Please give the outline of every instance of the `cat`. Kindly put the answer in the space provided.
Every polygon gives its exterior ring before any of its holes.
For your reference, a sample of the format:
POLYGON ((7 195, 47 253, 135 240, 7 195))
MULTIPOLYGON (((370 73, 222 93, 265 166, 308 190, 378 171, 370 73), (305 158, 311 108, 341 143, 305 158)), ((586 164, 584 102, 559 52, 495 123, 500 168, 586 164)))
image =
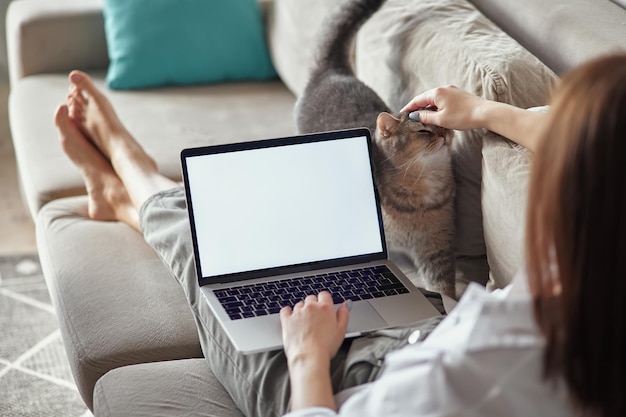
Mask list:
POLYGON ((321 41, 309 80, 295 107, 295 118, 299 134, 366 126, 373 134, 373 150, 374 176, 381 203, 388 248, 393 253, 408 257, 417 269, 416 285, 455 297, 455 259, 453 249, 455 184, 450 149, 451 131, 412 120, 406 113, 393 114, 378 94, 356 77, 350 59, 354 38, 364 22, 380 8, 385 0, 346 0, 327 20, 322 32, 321 41))

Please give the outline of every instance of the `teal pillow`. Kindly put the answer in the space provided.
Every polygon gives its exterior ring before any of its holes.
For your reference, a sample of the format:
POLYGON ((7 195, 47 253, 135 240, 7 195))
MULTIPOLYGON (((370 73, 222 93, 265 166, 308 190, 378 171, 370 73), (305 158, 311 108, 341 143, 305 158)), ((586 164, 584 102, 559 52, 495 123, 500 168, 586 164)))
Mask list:
POLYGON ((105 33, 110 61, 106 79, 110 89, 135 89, 166 85, 180 85, 242 80, 262 80, 276 77, 276 73, 269 57, 258 0, 104 0, 105 33))

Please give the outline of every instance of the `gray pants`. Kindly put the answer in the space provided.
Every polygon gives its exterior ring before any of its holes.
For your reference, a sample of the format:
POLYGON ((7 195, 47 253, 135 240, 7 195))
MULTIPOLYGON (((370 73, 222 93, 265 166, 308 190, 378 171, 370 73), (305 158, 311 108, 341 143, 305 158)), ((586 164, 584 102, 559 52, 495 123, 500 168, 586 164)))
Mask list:
MULTIPOLYGON (((193 249, 183 188, 177 188, 154 195, 143 206, 140 213, 140 224, 146 241, 156 252, 182 287, 195 319, 203 353, 213 372, 246 416, 278 416, 288 412, 290 395, 287 363, 283 351, 276 351, 247 355, 240 354, 232 345, 212 314, 199 289, 193 259, 193 249)), ((413 326, 377 332, 366 337, 345 341, 331 364, 331 373, 334 392, 374 380, 380 372, 386 353, 399 348, 405 344, 408 336, 415 329, 422 329, 422 339, 438 324, 440 318, 418 322, 413 326)), ((440 299, 432 303, 441 308, 440 299)))

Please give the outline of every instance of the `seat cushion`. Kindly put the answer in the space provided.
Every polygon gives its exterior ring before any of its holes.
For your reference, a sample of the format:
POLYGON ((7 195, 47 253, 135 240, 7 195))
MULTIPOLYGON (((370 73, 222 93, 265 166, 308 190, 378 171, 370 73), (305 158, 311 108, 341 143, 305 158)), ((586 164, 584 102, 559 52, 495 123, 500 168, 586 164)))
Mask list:
POLYGON ((47 205, 40 211, 36 227, 38 248, 44 275, 56 312, 67 355, 77 387, 87 406, 91 408, 93 387, 98 379, 109 371, 125 365, 185 358, 202 358, 196 325, 181 288, 155 253, 145 242, 142 236, 127 225, 115 222, 92 221, 87 218, 85 197, 75 197, 57 200, 47 205))
POLYGON ((230 396, 216 379, 203 359, 182 360, 127 366, 110 371, 99 380, 94 391, 94 414, 98 417, 173 417, 177 416, 198 417, 243 417, 230 396))

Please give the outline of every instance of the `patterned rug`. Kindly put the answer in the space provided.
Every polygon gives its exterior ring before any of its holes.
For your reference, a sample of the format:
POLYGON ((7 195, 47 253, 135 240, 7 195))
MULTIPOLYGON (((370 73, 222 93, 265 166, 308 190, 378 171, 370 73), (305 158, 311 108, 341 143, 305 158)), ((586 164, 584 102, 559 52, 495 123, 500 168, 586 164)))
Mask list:
POLYGON ((42 274, 37 255, 0 256, 0 394, 0 417, 37 416, 84 417, 91 416, 81 399, 74 384, 49 295, 42 274))

